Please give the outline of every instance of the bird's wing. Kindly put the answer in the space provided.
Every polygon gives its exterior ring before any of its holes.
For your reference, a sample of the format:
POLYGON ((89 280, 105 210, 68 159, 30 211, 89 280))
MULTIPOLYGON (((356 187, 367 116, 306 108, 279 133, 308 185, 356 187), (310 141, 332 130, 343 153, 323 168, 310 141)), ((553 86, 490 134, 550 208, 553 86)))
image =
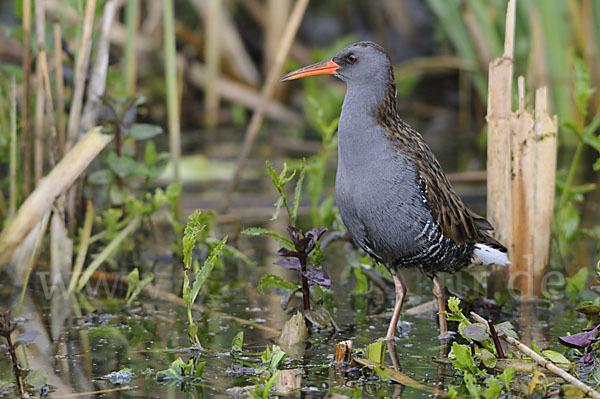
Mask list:
POLYGON ((507 250, 486 231, 493 230, 492 225, 484 218, 469 210, 452 188, 439 163, 433 153, 420 134, 401 119, 396 112, 395 96, 390 95, 376 110, 374 115, 376 119, 384 129, 391 143, 399 151, 413 159, 418 176, 417 183, 434 219, 440 226, 444 235, 457 243, 472 242, 489 244, 499 249, 507 250))
POLYGON ((460 198, 453 190, 447 178, 443 172, 438 162, 424 142, 422 150, 415 157, 417 171, 420 178, 420 189, 434 219, 440 226, 444 235, 457 243, 472 241, 478 242, 483 240, 482 230, 491 230, 491 226, 487 220, 478 216, 468 209, 460 198))
POLYGON ((491 237, 485 231, 493 229, 490 223, 467 208, 459 196, 455 193, 436 158, 419 133, 399 119, 394 126, 387 126, 388 134, 399 150, 413 159, 418 176, 418 182, 421 192, 434 219, 440 226, 444 235, 457 243, 471 242, 488 242, 491 237))
POLYGON ((460 197, 455 193, 437 160, 425 142, 419 137, 417 141, 420 151, 416 151, 415 162, 420 181, 420 188, 423 195, 428 204, 431 214, 440 226, 444 235, 457 243, 471 242, 484 243, 505 252, 506 248, 487 232, 494 229, 489 221, 467 208, 460 197))

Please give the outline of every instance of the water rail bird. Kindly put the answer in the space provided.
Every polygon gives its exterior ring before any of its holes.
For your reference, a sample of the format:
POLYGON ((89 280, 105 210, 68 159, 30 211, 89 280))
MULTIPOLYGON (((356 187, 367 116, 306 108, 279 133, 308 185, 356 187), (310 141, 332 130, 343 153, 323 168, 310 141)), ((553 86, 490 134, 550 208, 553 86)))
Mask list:
MULTIPOLYGON (((397 107, 395 78, 390 57, 379 44, 363 41, 348 46, 331 58, 296 70, 282 77, 279 81, 287 81, 314 75, 331 74, 345 82, 347 87, 338 127, 338 162, 335 187, 336 201, 342 221, 354 242, 374 259, 384 265, 391 273, 395 287, 395 305, 386 336, 387 341, 393 340, 406 291, 398 272, 401 268, 414 267, 433 280, 433 290, 439 313, 445 309, 442 284, 437 274, 441 272, 454 273, 478 260, 484 264, 509 264, 506 248, 488 233, 494 228, 487 220, 468 209, 452 188, 439 163, 421 135, 400 118, 397 107)), ((438 313, 440 335, 445 336, 447 332, 445 315, 438 313)))

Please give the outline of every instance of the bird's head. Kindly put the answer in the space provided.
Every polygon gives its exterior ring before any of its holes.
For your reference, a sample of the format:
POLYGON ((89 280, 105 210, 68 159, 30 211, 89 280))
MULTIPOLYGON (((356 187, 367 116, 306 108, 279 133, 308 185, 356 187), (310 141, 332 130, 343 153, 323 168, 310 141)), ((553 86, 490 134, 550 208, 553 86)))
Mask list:
POLYGON ((383 48, 379 45, 375 43, 367 41, 363 41, 349 45, 334 56, 324 61, 295 70, 282 77, 280 81, 288 81, 308 76, 317 75, 330 74, 335 76, 344 81, 349 85, 359 84, 372 84, 378 81, 385 83, 394 82, 392 65, 389 57, 383 48))

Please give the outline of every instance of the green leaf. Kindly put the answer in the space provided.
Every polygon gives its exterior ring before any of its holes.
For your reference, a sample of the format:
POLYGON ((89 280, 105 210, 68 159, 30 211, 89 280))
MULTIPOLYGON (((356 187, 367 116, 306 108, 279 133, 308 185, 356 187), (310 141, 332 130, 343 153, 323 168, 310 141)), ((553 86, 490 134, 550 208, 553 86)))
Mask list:
POLYGON ((129 273, 127 277, 128 283, 128 288, 126 296, 127 299, 129 299, 131 294, 133 291, 134 287, 139 281, 139 273, 138 268, 134 268, 134 270, 129 273))
POLYGON ((461 313, 460 306, 459 308, 460 302, 461 302, 459 298, 453 296, 449 298, 448 299, 448 309, 449 309, 451 313, 456 314, 461 313))
POLYGON ((233 339, 231 349, 233 351, 241 352, 242 350, 243 345, 244 335, 243 331, 239 331, 233 339))
MULTIPOLYGON (((196 365, 196 369, 194 375, 195 378, 201 378, 203 374, 203 372, 205 368, 206 362, 200 362, 196 365)), ((190 359, 190 363, 192 360, 193 359, 190 359)))
POLYGON ((478 368, 475 365, 471 353, 470 347, 466 345, 458 344, 457 342, 453 342, 452 348, 449 357, 454 367, 462 371, 466 371, 474 374, 478 374, 479 372, 478 368))
POLYGON ((279 346, 275 345, 272 346, 272 350, 271 351, 268 345, 267 345, 265 350, 261 356, 261 361, 264 367, 258 368, 257 374, 259 374, 267 370, 273 370, 279 368, 281 364, 287 355, 279 346))
POLYGON ((367 359, 378 363, 383 364, 385 354, 386 342, 382 340, 378 341, 372 343, 368 345, 366 351, 366 355, 367 359))
POLYGON ((496 378, 490 377, 487 382, 488 382, 488 387, 485 391, 483 395, 485 399, 496 399, 500 397, 500 394, 502 390, 502 386, 496 378))
POLYGON ((275 287, 287 290, 293 290, 299 288, 299 286, 291 283, 279 276, 272 274, 267 274, 262 277, 257 289, 261 295, 265 295, 263 289, 267 287, 275 287))
POLYGON ((131 128, 126 134, 126 136, 131 138, 135 140, 144 140, 149 139, 158 135, 162 133, 163 131, 161 127, 156 125, 146 124, 134 124, 131 128))
POLYGON ((31 386, 38 392, 48 381, 48 377, 46 371, 42 369, 38 370, 34 370, 27 375, 23 381, 27 384, 31 386))
POLYGON ((578 296, 584 289, 587 282, 588 274, 589 270, 585 267, 580 268, 576 274, 568 278, 565 290, 568 296, 570 302, 574 302, 578 296))
POLYGON ((222 253, 223 249, 228 237, 225 236, 216 247, 214 247, 198 273, 196 273, 194 282, 189 294, 190 298, 190 305, 194 303, 200 291, 208 277, 222 253))
POLYGON ((483 363, 485 367, 489 369, 493 369, 496 365, 497 363, 497 359, 493 353, 488 350, 484 348, 476 349, 476 353, 479 358, 483 363))
POLYGON ((464 337, 470 340, 481 342, 486 341, 490 337, 487 331, 487 327, 480 323, 476 323, 464 327, 461 332, 464 337))
POLYGON ((573 57, 574 63, 574 72, 573 76, 574 82, 574 97, 577 108, 584 118, 587 116, 587 109, 588 103, 595 90, 590 87, 590 80, 589 71, 586 66, 584 60, 579 57, 575 56, 573 57))
POLYGON ((300 168, 300 174, 295 186, 294 195, 294 201, 293 205, 291 218, 293 223, 295 224, 300 203, 302 189, 303 181, 305 176, 306 168, 306 160, 304 157, 302 160, 302 164, 300 168))
POLYGON ((106 185, 112 182, 114 178, 114 174, 108 169, 101 169, 90 173, 87 178, 87 182, 91 184, 98 185, 106 185))
POLYGON ((378 366, 373 369, 376 373, 379 378, 381 378, 381 380, 386 381, 388 380, 389 376, 385 368, 381 366, 378 366))
POLYGON ((281 207, 284 203, 284 197, 282 196, 280 196, 273 205, 275 206, 275 210, 270 220, 275 220, 278 218, 281 208, 281 207))
POLYGON ((277 380, 280 374, 280 372, 278 369, 271 377, 267 382, 264 389, 262 397, 264 398, 262 399, 266 399, 270 397, 270 390, 277 380))
POLYGON ((288 239, 272 231, 259 227, 251 227, 244 229, 241 233, 252 236, 270 236, 274 237, 277 242, 283 247, 291 250, 295 249, 293 243, 288 239))
POLYGON ((107 157, 107 162, 110 168, 114 173, 123 178, 129 175, 133 171, 137 164, 133 158, 124 154, 120 157, 112 150, 107 157))
POLYGON ((152 282, 154 277, 153 273, 149 273, 142 281, 136 284, 134 289, 131 295, 128 299, 127 304, 131 304, 133 301, 139 294, 144 288, 146 286, 152 282))
POLYGON ((500 376, 500 378, 504 385, 506 392, 509 393, 510 391, 510 383, 512 380, 515 374, 515 368, 511 366, 511 367, 506 368, 500 376))
POLYGON ((362 267, 358 266, 353 268, 355 277, 356 279, 355 294, 366 294, 368 291, 368 280, 366 276, 363 271, 362 267))
POLYGON ((279 178, 276 172, 273 168, 273 166, 271 162, 267 160, 268 161, 265 161, 267 168, 267 172, 268 174, 271 178, 274 186, 278 189, 280 188, 279 178))
POLYGON ((558 352, 551 350, 545 350, 541 352, 543 356, 554 363, 567 363, 567 364, 571 363, 565 356, 558 352))
POLYGON ((202 377, 203 371, 205 367, 205 362, 199 362, 196 364, 192 358, 186 364, 180 357, 171 363, 168 369, 157 372, 156 377, 159 382, 163 381, 168 385, 183 384, 181 383, 189 382, 194 383, 194 379, 198 379, 202 377))
POLYGON ((479 399, 480 397, 480 392, 481 390, 474 375, 470 373, 466 372, 463 377, 463 380, 468 391, 472 399, 479 399))
POLYGON ((542 355, 541 350, 536 344, 534 339, 533 341, 532 339, 531 344, 531 349, 539 355, 541 356, 542 355))
POLYGON ((149 165, 153 165, 157 162, 158 158, 154 141, 149 141, 146 143, 144 159, 147 164, 149 165))
POLYGON ((498 336, 506 335, 511 337, 517 339, 519 338, 517 333, 514 330, 514 326, 509 321, 505 321, 494 326, 498 334, 498 336))
POLYGON ((182 239, 183 251, 183 260, 185 269, 190 269, 192 263, 192 259, 191 255, 200 232, 206 227, 200 223, 201 214, 201 210, 196 210, 188 217, 189 221, 186 226, 184 231, 184 235, 182 239))
MULTIPOLYGON (((598 113, 590 123, 584 127, 583 131, 583 135, 584 137, 593 136, 594 134, 600 126, 600 113, 598 113)), ((598 136, 594 136, 597 140, 598 140, 598 136)))

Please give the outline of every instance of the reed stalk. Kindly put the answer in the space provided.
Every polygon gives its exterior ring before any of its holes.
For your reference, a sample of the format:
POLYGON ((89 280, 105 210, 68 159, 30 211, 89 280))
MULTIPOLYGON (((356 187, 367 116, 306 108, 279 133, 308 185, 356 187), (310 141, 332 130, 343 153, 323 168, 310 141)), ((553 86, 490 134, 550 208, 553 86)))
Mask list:
POLYGON ((23 56, 22 60, 23 78, 23 94, 21 110, 22 140, 21 150, 23 155, 23 167, 22 171, 23 177, 23 195, 26 196, 30 193, 32 176, 31 171, 32 160, 31 153, 32 146, 31 139, 31 126, 29 113, 30 101, 31 60, 31 0, 23 0, 22 4, 23 10, 23 17, 22 21, 23 33, 23 56))
POLYGON ((0 268, 7 262, 26 236, 39 222, 44 214, 51 209, 55 199, 68 189, 104 147, 111 141, 113 137, 101 133, 99 127, 89 131, 60 161, 47 176, 28 197, 20 207, 14 219, 0 232, 0 268))
POLYGON ((128 96, 134 96, 136 89, 137 55, 136 45, 138 25, 139 23, 139 0, 126 0, 125 16, 127 35, 125 45, 125 83, 128 96))
POLYGON ((221 0, 208 0, 207 18, 205 18, 206 26, 205 47, 206 49, 205 54, 208 76, 209 78, 205 87, 205 124, 207 128, 213 128, 218 124, 219 102, 219 92, 218 85, 220 72, 221 42, 221 0))
MULTIPOLYGON (((167 100, 168 123, 169 129, 169 143, 171 156, 171 160, 173 164, 173 179, 175 183, 180 183, 181 136, 180 129, 180 116, 178 106, 178 97, 177 77, 174 20, 173 0, 164 0, 164 7, 163 11, 164 21, 164 45, 166 92, 167 100)), ((176 217, 180 219, 181 213, 181 203, 176 208, 176 217)))
POLYGON ((59 21, 55 20, 53 25, 54 41, 54 52, 55 86, 56 95, 55 99, 57 106, 57 122, 58 144, 61 158, 65 152, 65 117, 64 104, 65 98, 64 89, 63 66, 62 62, 63 58, 62 43, 62 33, 59 21))
POLYGON ((266 109, 273 92, 284 61, 293 43, 294 38, 309 2, 309 0, 297 0, 291 13, 285 25, 286 27, 281 39, 275 59, 269 70, 265 83, 262 88, 259 106, 255 111, 246 130, 242 149, 237 161, 235 173, 228 187, 223 204, 222 210, 226 210, 229 206, 231 202, 233 192, 241 176, 241 172, 244 166, 257 135, 266 109))
POLYGON ((18 193, 17 180, 17 136, 16 107, 17 109, 16 100, 16 84, 14 76, 11 80, 10 95, 11 102, 10 107, 10 147, 9 170, 9 211, 8 216, 12 219, 16 215, 18 193))
POLYGON ((74 291, 82 271, 89 245, 93 222, 94 212, 92 202, 88 199, 86 210, 79 248, 73 268, 70 281, 68 287, 67 293, 70 294, 74 291))
POLYGON ((41 79, 38 83, 42 85, 42 94, 44 97, 44 109, 42 110, 47 120, 49 135, 47 139, 48 157, 51 168, 56 164, 60 156, 60 152, 58 147, 56 126, 54 116, 54 109, 50 83, 47 55, 45 45, 45 9, 44 2, 40 0, 36 0, 35 7, 36 27, 37 33, 38 53, 37 57, 38 61, 37 66, 41 79))
POLYGON ((493 268, 488 283, 491 293, 506 287, 521 290, 523 299, 537 298, 541 293, 541 283, 548 266, 552 220, 556 163, 556 142, 557 128, 556 117, 549 114, 546 87, 536 90, 534 111, 525 107, 525 78, 518 77, 518 108, 515 112, 511 111, 514 26, 516 1, 510 0, 508 7, 504 56, 493 61, 490 65, 488 111, 488 218, 494 227, 496 236, 508 249, 510 264, 508 268, 502 267, 493 268))
POLYGON ((96 0, 88 0, 86 4, 84 19, 82 23, 83 29, 76 58, 75 71, 75 80, 69 116, 66 145, 65 147, 67 151, 71 149, 76 141, 79 133, 80 120, 87 73, 91 48, 91 39, 94 17, 94 13, 96 6, 96 0))
POLYGON ((99 37, 96 44, 94 61, 91 69, 87 91, 87 101, 83 110, 80 126, 84 130, 88 130, 96 125, 100 108, 100 98, 104 94, 106 86, 106 81, 109 58, 110 38, 110 33, 117 9, 117 0, 107 0, 104 6, 99 37))
MULTIPOLYGON (((512 223, 511 161, 510 127, 512 90, 514 43, 514 33, 516 10, 516 0, 509 0, 507 9, 504 51, 503 56, 493 60, 489 67, 488 107, 486 119, 488 123, 487 168, 487 218, 495 228, 494 236, 506 245, 511 259, 513 254, 512 223)), ((493 266, 491 271, 488 283, 490 291, 495 292, 507 286, 507 275, 503 266, 493 266)))

